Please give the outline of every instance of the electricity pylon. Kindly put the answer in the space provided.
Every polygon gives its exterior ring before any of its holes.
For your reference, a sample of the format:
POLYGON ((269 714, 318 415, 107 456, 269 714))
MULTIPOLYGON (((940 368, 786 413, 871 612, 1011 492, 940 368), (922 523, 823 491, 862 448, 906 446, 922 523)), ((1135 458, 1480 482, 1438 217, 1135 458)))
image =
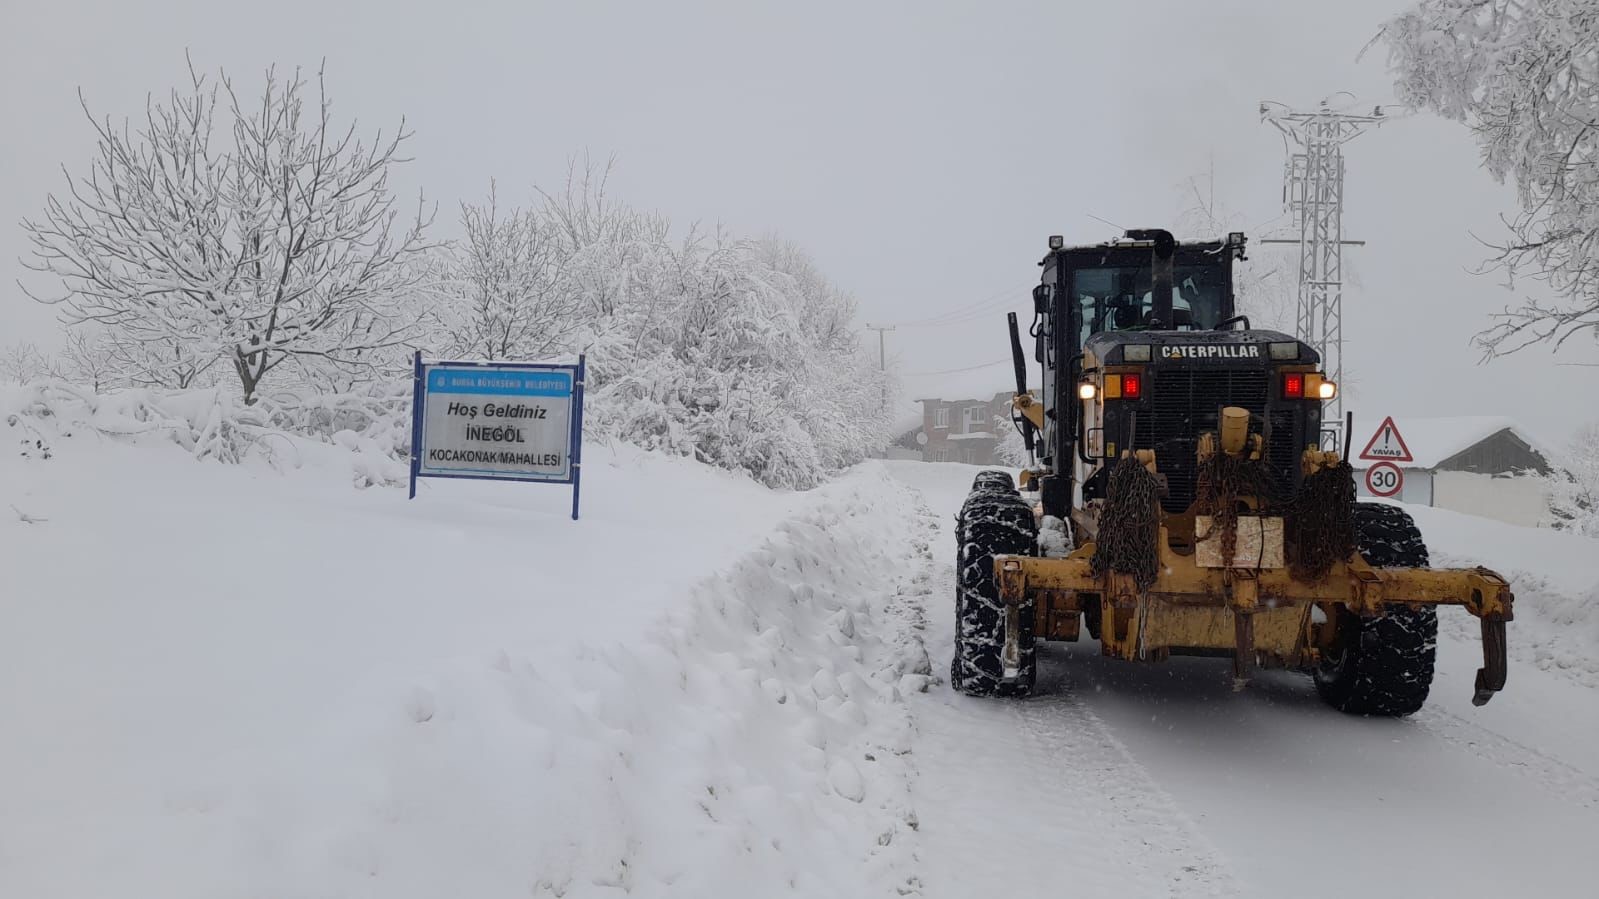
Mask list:
POLYGON ((1343 423, 1342 312, 1343 276, 1342 247, 1363 243, 1343 239, 1342 221, 1345 171, 1342 145, 1386 120, 1381 106, 1364 116, 1333 110, 1325 99, 1315 111, 1295 111, 1267 100, 1260 103, 1260 117, 1283 133, 1288 154, 1284 179, 1284 204, 1299 229, 1298 240, 1266 240, 1273 243, 1298 243, 1299 262, 1296 336, 1316 349, 1322 356, 1324 371, 1339 387, 1338 395, 1325 404, 1322 443, 1336 449, 1337 434, 1343 423))

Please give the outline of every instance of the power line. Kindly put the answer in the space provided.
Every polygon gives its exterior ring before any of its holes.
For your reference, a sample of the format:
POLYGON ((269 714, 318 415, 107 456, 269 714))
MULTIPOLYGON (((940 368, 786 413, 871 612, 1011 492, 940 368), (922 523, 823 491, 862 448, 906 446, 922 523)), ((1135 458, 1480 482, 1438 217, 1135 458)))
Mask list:
POLYGON ((972 303, 919 319, 897 322, 897 327, 936 327, 966 322, 990 313, 1012 302, 1011 297, 1025 289, 1029 282, 1023 282, 1019 285, 1012 285, 987 294, 982 298, 972 303))
POLYGON ((901 377, 919 377, 967 372, 1002 364, 1008 363, 1012 361, 1008 356, 1001 359, 965 367, 941 370, 907 373, 901 375, 901 377))

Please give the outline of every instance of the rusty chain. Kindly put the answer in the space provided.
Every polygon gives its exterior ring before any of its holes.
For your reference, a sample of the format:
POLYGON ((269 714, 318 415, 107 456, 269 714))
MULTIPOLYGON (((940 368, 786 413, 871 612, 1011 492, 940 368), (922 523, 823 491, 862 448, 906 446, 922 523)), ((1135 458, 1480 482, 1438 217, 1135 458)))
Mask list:
POLYGON ((1099 516, 1099 526, 1090 568, 1097 576, 1110 571, 1131 576, 1141 591, 1147 591, 1155 581, 1158 569, 1159 481, 1138 461, 1129 454, 1119 460, 1109 473, 1105 503, 1099 516))

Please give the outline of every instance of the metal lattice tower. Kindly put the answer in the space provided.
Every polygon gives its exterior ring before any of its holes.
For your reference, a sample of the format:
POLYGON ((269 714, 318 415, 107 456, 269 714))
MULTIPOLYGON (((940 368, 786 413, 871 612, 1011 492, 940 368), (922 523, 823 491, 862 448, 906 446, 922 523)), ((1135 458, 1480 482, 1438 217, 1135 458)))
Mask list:
MULTIPOLYGON (((1342 365, 1343 334, 1342 321, 1343 266, 1342 253, 1344 245, 1361 243, 1343 239, 1342 220, 1345 170, 1341 145, 1385 121, 1381 106, 1366 116, 1333 111, 1325 100, 1315 112, 1297 112, 1267 101, 1260 105, 1261 117, 1282 131, 1289 154, 1285 167, 1284 203, 1299 231, 1298 241, 1267 241, 1299 244, 1299 262, 1296 337, 1316 348, 1322 357, 1324 371, 1341 387, 1344 381, 1342 365)), ((1337 434, 1343 423, 1343 390, 1324 407, 1323 444, 1336 449, 1337 434)))

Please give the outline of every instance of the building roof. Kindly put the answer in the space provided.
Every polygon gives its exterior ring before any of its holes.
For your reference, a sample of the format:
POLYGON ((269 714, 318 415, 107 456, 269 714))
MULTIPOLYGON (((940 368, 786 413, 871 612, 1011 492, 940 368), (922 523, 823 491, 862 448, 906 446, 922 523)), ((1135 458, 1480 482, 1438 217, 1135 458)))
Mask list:
MULTIPOLYGON (((1394 423, 1414 460, 1399 464, 1403 467, 1426 469, 1434 468, 1452 457, 1501 432, 1508 430, 1534 451, 1548 459, 1548 454, 1537 441, 1511 418, 1496 416, 1424 417, 1395 415, 1394 423)), ((1357 425, 1350 461, 1358 468, 1365 468, 1372 464, 1370 460, 1361 460, 1357 457, 1385 418, 1380 415, 1366 416, 1365 425, 1357 425)))

